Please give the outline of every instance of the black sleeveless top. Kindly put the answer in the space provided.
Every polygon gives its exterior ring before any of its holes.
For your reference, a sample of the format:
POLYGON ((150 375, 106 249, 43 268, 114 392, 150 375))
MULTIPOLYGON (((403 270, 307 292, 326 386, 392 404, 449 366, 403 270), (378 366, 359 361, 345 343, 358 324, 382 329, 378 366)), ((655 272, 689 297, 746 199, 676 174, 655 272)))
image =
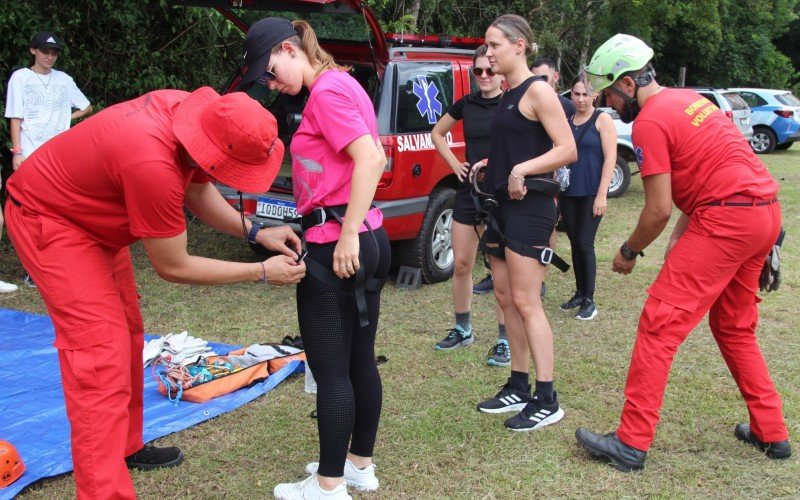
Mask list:
MULTIPOLYGON (((540 121, 533 121, 525 117, 518 108, 521 98, 533 82, 543 77, 531 76, 518 86, 505 92, 502 97, 497 107, 491 128, 491 141, 485 189, 489 192, 507 191, 508 176, 515 165, 539 156, 552 149, 553 143, 540 121)), ((552 173, 545 173, 527 177, 532 178, 539 177, 552 178, 552 173)))

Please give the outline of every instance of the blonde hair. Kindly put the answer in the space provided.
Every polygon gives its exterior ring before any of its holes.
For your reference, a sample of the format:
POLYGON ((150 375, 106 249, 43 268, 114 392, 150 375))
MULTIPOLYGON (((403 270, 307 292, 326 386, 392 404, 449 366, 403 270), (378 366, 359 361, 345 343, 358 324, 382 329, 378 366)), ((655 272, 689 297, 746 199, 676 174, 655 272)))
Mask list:
MULTIPOLYGON (((316 68, 315 76, 319 76, 323 72, 329 69, 335 69, 341 71, 349 71, 352 66, 345 66, 337 64, 331 54, 326 51, 320 46, 315 32, 308 22, 301 20, 296 20, 291 23, 299 35, 292 36, 286 40, 303 51, 307 56, 312 67, 316 68)), ((273 56, 281 50, 281 43, 272 48, 273 56)))
POLYGON ((506 14, 497 18, 490 26, 500 30, 503 34, 511 43, 515 43, 520 39, 524 40, 525 44, 525 53, 527 57, 538 52, 538 45, 533 39, 533 35, 529 24, 523 17, 512 14, 506 14))

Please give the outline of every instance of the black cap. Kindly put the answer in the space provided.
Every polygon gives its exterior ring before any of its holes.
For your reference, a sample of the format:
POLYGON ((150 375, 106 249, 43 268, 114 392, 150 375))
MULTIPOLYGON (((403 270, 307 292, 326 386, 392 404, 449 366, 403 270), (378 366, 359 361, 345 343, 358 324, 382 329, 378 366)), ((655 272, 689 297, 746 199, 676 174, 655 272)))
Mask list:
POLYGON ((38 49, 52 48, 60 51, 63 48, 59 37, 52 33, 46 31, 42 31, 37 33, 31 38, 30 47, 38 49))
POLYGON ((269 62, 272 49, 277 45, 285 40, 299 34, 288 19, 276 17, 269 17, 258 21, 249 28, 243 43, 244 52, 243 57, 248 68, 247 72, 239 85, 246 85, 254 81, 261 76, 266 69, 269 62))

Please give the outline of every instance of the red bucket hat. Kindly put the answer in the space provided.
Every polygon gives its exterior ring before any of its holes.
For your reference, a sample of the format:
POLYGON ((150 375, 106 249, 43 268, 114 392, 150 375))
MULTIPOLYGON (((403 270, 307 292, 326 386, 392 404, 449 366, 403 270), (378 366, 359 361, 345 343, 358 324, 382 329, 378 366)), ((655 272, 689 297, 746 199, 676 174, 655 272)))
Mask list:
POLYGON ((284 154, 284 145, 277 135, 277 123, 275 117, 257 102, 244 93, 236 92, 221 96, 209 87, 203 87, 191 93, 178 107, 174 115, 173 131, 190 156, 212 177, 238 190, 256 193, 266 191, 277 176, 284 154))

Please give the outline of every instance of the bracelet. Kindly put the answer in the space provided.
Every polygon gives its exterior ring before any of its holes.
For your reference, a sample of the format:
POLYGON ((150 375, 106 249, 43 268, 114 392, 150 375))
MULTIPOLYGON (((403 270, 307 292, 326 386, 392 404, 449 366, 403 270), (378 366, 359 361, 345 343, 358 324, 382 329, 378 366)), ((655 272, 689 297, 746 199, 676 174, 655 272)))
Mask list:
POLYGON ((266 284, 268 283, 267 278, 267 274, 265 266, 263 261, 260 262, 260 263, 262 267, 263 274, 263 278, 260 281, 266 284))
POLYGON ((20 151, 16 152, 12 152, 12 156, 23 156, 23 153, 20 151))
POLYGON ((512 172, 510 172, 510 176, 514 178, 523 182, 524 182, 524 177, 521 177, 516 175, 512 172))
POLYGON ((22 148, 20 147, 14 147, 9 149, 13 156, 14 155, 21 154, 22 152, 22 148))

